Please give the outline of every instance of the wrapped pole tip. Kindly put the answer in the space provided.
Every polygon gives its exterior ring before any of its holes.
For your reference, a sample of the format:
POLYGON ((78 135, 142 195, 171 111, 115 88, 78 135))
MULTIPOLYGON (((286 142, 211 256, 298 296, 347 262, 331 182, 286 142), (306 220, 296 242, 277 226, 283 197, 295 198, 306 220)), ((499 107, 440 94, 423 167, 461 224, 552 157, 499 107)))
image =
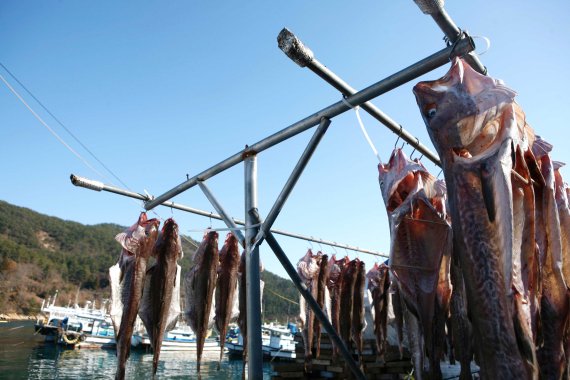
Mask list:
POLYGON ((444 6, 444 0, 413 0, 416 4, 424 14, 430 14, 430 15, 438 12, 442 10, 444 6))
POLYGON ((70 174, 70 179, 73 185, 97 191, 99 191, 103 190, 104 186, 102 182, 91 180, 77 176, 73 174, 70 174))
POLYGON ((284 27, 277 37, 278 46, 287 56, 301 67, 304 67, 311 63, 314 57, 313 52, 307 47, 290 31, 284 27))

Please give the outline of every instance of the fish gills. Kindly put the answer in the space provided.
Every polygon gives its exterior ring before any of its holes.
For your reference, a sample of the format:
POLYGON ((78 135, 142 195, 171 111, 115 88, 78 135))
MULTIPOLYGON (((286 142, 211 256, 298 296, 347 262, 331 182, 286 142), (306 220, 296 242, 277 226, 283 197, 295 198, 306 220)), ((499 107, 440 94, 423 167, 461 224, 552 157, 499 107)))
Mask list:
MULTIPOLYGON (((239 243, 235 236, 231 233, 229 233, 221 250, 219 255, 220 265, 219 263, 217 282, 215 293, 215 325, 220 337, 220 363, 223 355, 225 343, 227 328, 231 321, 235 295, 237 287, 240 260, 239 243)), ((221 367, 219 362, 218 364, 218 369, 221 367)))
POLYGON ((210 326, 210 317, 219 262, 218 247, 218 234, 214 231, 207 231, 201 243, 194 256, 194 264, 185 278, 186 302, 186 308, 185 313, 187 321, 196 335, 197 347, 197 369, 199 373, 204 344, 210 326))

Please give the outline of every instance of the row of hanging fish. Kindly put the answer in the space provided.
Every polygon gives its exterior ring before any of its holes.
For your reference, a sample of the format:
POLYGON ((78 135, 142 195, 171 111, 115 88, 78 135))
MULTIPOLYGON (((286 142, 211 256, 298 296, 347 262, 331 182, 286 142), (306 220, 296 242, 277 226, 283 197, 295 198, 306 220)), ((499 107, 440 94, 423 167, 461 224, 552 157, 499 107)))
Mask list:
MULTIPOLYGON (((365 263, 358 259, 351 260, 347 257, 337 260, 334 254, 329 260, 328 255, 319 252, 315 255, 310 248, 305 255, 297 264, 297 271, 302 281, 318 304, 326 313, 333 327, 351 351, 353 343, 361 359, 363 348, 363 332, 366 326, 364 315, 365 283, 365 263)), ((303 297, 300 297, 300 324, 305 350, 305 371, 310 373, 313 356, 313 347, 315 352, 314 357, 318 359, 320 354, 321 326, 314 313, 303 297)), ((333 357, 337 358, 339 348, 333 345, 333 357)))
MULTIPOLYGON (((117 240, 123 248, 118 263, 110 268, 112 295, 111 317, 115 326, 118 361, 116 379, 124 379, 136 317, 140 317, 149 336, 153 353, 153 374, 156 373, 164 334, 175 327, 181 313, 180 302, 181 267, 177 263, 182 257, 182 248, 177 224, 171 218, 165 221, 162 231, 158 234, 159 220, 149 219, 142 212, 136 224, 116 236, 117 240), (152 256, 155 262, 146 268, 152 256)), ((197 369, 199 373, 205 340, 214 325, 220 336, 220 362, 222 358, 229 323, 237 319, 244 339, 244 362, 246 358, 246 338, 247 334, 245 256, 240 254, 239 242, 231 232, 227 235, 222 249, 218 252, 218 232, 207 230, 193 258, 193 266, 184 278, 185 302, 184 318, 196 335, 197 353, 197 369)), ((261 280, 261 292, 264 285, 261 280)))
MULTIPOLYGON (((185 278, 186 302, 185 317, 196 336, 197 344, 197 369, 199 373, 204 343, 209 331, 214 325, 219 333, 220 341, 220 363, 222 359, 228 325, 237 318, 243 341, 244 376, 247 357, 247 299, 245 261, 245 252, 240 255, 239 241, 232 233, 228 233, 222 248, 218 253, 218 235, 216 231, 209 230, 205 233, 202 241, 195 254, 193 266, 185 278)), ((260 296, 262 296, 264 283, 260 279, 260 296)), ((260 266, 260 271, 264 270, 260 266)))
POLYGON ((416 84, 414 92, 429 133, 441 159, 445 182, 437 181, 417 160, 411 161, 397 148, 388 163, 379 165, 379 182, 390 221, 391 245, 389 268, 380 265, 369 273, 369 288, 373 293, 373 309, 378 309, 375 327, 380 352, 385 340, 384 294, 393 286, 393 306, 397 321, 401 308, 417 379, 441 379, 439 364, 445 346, 445 323, 454 348, 448 355, 455 355, 461 362, 461 379, 471 379, 470 364, 473 358, 480 367, 481 379, 553 379, 568 378, 570 350, 569 332, 570 228, 569 187, 564 182, 559 170, 563 164, 551 161, 552 146, 537 136, 526 122, 523 111, 514 100, 515 93, 498 80, 479 74, 461 59, 455 59, 449 72, 442 79, 416 84))
POLYGON ((158 229, 160 222, 156 219, 148 219, 146 213, 142 212, 136 224, 116 236, 116 240, 121 244, 122 248, 118 263, 109 269, 112 297, 112 301, 110 314, 114 325, 118 362, 116 378, 121 379, 125 378, 126 362, 130 354, 131 340, 137 315, 140 317, 149 335, 153 352, 153 375, 156 371, 164 333, 174 327, 180 313, 180 266, 176 263, 183 256, 177 223, 172 219, 166 220, 160 233, 158 229), (155 259, 152 265, 148 265, 151 257, 155 259))

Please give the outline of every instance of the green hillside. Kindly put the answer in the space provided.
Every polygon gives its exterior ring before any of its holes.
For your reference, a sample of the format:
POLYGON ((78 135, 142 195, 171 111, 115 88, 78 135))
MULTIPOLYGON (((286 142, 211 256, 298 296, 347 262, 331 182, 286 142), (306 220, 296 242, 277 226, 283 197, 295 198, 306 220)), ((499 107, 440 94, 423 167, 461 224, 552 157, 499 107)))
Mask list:
MULTIPOLYGON (((99 303, 111 296, 108 278, 108 268, 117 261, 120 250, 119 244, 115 241, 114 236, 126 228, 113 224, 86 225, 40 214, 29 209, 15 206, 0 200, 0 313, 34 314, 38 312, 42 301, 59 290, 58 303, 64 305, 77 302, 81 304, 88 300, 99 303)), ((282 278, 266 271, 261 275, 265 282, 264 305, 264 319, 284 321, 289 317, 292 321, 298 313, 298 306, 289 302, 284 298, 298 301, 298 294, 291 281, 282 278)), ((180 263, 184 274, 191 266, 196 242, 190 243, 191 239, 186 236, 183 240, 184 257, 180 263)))

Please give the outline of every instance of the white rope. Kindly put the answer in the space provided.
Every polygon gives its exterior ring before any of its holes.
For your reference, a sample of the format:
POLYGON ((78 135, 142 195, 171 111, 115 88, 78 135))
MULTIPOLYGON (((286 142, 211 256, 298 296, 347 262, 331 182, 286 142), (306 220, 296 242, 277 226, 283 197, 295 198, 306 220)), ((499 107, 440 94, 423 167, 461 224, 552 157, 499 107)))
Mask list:
POLYGON ((368 143, 374 154, 377 158, 380 164, 382 164, 382 161, 377 150, 369 136, 365 128, 360 115, 359 111, 360 107, 358 106, 352 106, 343 96, 342 100, 344 104, 353 109, 354 109, 360 128, 365 138, 368 143))

